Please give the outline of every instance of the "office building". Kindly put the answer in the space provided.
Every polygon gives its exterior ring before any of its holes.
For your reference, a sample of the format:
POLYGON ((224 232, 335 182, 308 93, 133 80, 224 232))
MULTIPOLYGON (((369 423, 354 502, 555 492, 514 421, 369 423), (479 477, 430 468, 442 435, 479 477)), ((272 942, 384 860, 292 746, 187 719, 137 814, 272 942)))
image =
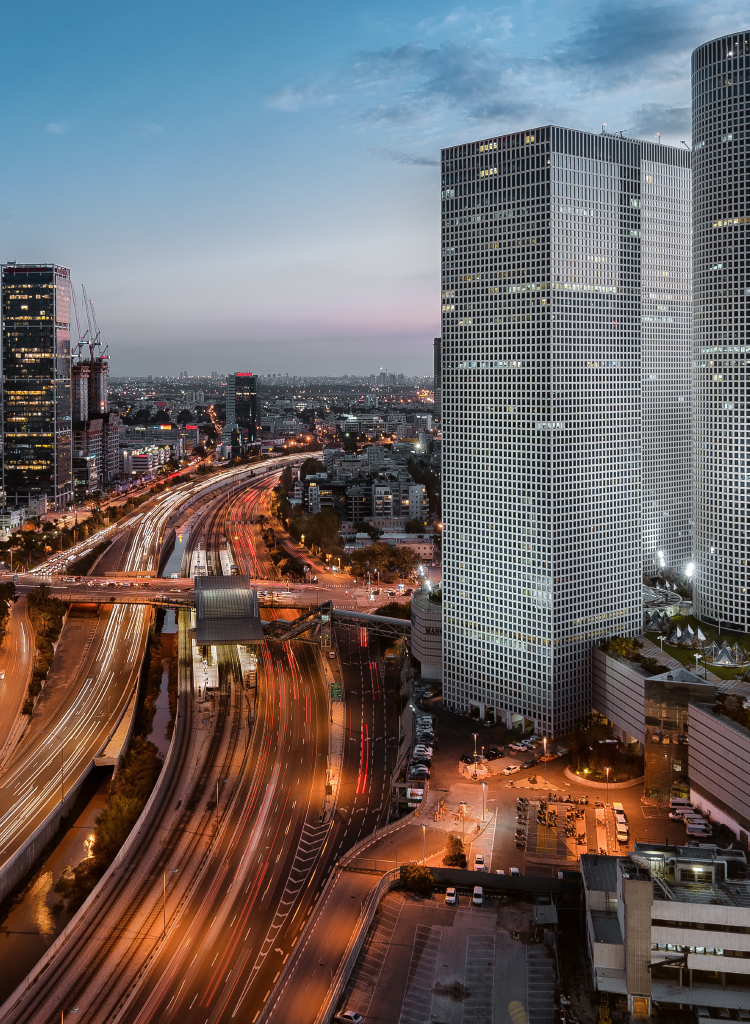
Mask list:
POLYGON ((257 378, 250 372, 238 372, 227 377, 226 398, 226 424, 228 428, 245 427, 248 432, 248 439, 251 444, 257 440, 258 411, 257 406, 257 378))
POLYGON ((693 497, 695 542, 694 609, 700 619, 744 631, 748 631, 748 488, 750 476, 746 453, 750 361, 747 357, 747 313, 750 291, 746 265, 748 210, 745 184, 746 66, 750 60, 750 31, 712 40, 697 48, 692 55, 693 195, 693 280, 695 317, 693 363, 694 449, 693 497))
POLYGON ((628 1013, 647 1017, 657 1003, 660 1019, 670 1019, 669 1010, 693 1010, 708 1018, 710 1007, 717 1018, 731 1020, 730 1010, 746 1010, 750 1004, 750 973, 747 968, 750 950, 750 883, 745 852, 706 844, 678 846, 636 841, 630 855, 619 857, 585 854, 580 859, 586 910, 586 936, 595 991, 626 999, 628 1013))
POLYGON ((442 375, 442 342, 441 338, 435 338, 433 344, 433 381, 434 403, 434 412, 435 418, 439 421, 441 418, 442 375))
MULTIPOLYGON (((642 527, 642 451, 654 458, 658 446, 650 436, 643 438, 642 366, 660 367, 666 358, 650 352, 642 358, 642 338, 650 347, 687 345, 684 294, 690 264, 675 248, 664 261, 655 226, 681 210, 687 229, 689 152, 609 135, 596 135, 548 126, 442 151, 442 337, 444 702, 457 710, 551 734, 567 731, 587 717, 591 706, 590 647, 605 634, 639 635, 641 628, 641 581, 645 554, 642 527), (681 275, 682 293, 651 286, 643 298, 643 260, 655 271, 670 266, 681 275), (654 186, 645 204, 648 235, 644 237, 644 185, 654 186), (642 333, 642 316, 655 318, 642 333)), ((649 467, 650 479, 658 480, 657 512, 675 509, 680 487, 669 469, 649 467)), ((680 433, 669 441, 688 458, 687 420, 660 418, 658 435, 680 433)), ((675 383, 669 407, 681 407, 675 383)), ((645 431, 658 429, 654 415, 645 431)))
POLYGON ((644 571, 653 575, 670 568, 682 575, 692 558, 692 532, 690 456, 691 436, 692 284, 691 247, 691 155, 689 151, 644 143, 642 147, 640 193, 641 215, 642 473, 642 516, 644 571))
POLYGON ((67 269, 54 265, 23 265, 10 263, 2 266, 3 460, 3 487, 6 501, 11 504, 26 504, 30 498, 44 493, 57 508, 67 507, 72 501, 72 438, 70 324, 70 275, 67 269))

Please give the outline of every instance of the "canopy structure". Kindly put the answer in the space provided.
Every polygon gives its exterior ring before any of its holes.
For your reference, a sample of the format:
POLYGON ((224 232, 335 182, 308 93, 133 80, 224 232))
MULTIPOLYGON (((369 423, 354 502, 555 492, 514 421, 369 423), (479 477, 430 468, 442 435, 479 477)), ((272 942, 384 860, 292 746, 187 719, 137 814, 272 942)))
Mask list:
POLYGON ((249 585, 249 576, 198 576, 195 580, 196 626, 196 643, 201 646, 240 643, 247 644, 263 642, 263 630, 259 612, 257 590, 249 585))

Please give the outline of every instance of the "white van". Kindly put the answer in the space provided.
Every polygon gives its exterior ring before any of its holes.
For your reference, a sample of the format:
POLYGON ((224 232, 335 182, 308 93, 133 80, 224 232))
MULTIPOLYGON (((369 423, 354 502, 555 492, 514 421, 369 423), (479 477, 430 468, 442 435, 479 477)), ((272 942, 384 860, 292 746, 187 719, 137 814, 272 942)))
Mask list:
POLYGON ((472 904, 479 907, 483 906, 483 890, 481 886, 474 886, 473 891, 472 904))
POLYGON ((616 838, 618 843, 623 843, 627 844, 629 841, 629 832, 627 827, 623 829, 618 826, 616 833, 616 838))
POLYGON ((620 813, 624 815, 624 808, 622 802, 613 802, 612 807, 614 814, 620 813))

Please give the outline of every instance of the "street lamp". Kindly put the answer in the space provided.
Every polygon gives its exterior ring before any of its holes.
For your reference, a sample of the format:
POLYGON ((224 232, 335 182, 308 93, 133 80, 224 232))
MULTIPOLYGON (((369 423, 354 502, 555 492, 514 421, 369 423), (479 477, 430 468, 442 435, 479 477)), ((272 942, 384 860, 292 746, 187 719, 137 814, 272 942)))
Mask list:
POLYGON ((422 823, 423 837, 423 866, 427 865, 426 864, 426 826, 422 823))
POLYGON ((547 739, 546 735, 543 739, 544 763, 544 784, 546 789, 547 783, 547 777, 546 773, 547 769, 546 753, 547 747, 547 739))
POLYGON ((476 751, 477 733, 473 734, 474 742, 474 771, 473 778, 477 780, 477 749, 476 751))
POLYGON ((486 784, 483 780, 482 785, 482 824, 485 820, 485 798, 486 784))
POLYGON ((462 821, 462 847, 465 842, 465 814, 466 804, 463 800, 460 804, 462 821))
POLYGON ((608 792, 609 778, 610 768, 608 767, 606 768, 605 769, 607 782, 606 795, 606 799, 605 806, 608 806, 608 792))

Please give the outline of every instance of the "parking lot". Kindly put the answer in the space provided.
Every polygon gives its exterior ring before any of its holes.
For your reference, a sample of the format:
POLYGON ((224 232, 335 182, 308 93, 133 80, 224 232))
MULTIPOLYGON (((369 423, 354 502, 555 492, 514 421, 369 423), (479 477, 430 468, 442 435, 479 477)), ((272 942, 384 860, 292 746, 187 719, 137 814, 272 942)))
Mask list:
MULTIPOLYGON (((625 789, 610 788, 609 800, 622 803, 629 823, 629 843, 617 843, 612 813, 596 807, 605 803, 606 791, 569 778, 564 773, 570 759, 566 756, 522 770, 520 764, 543 753, 541 744, 532 752, 511 751, 503 743, 507 733, 501 728, 486 729, 481 724, 443 710, 436 699, 423 704, 435 718, 433 749, 429 769, 430 777, 419 819, 432 830, 452 833, 463 839, 470 867, 477 852, 483 853, 487 870, 508 870, 517 866, 523 873, 549 875, 564 867, 574 867, 580 852, 599 852, 603 847, 610 853, 626 852, 637 839, 684 844, 688 839, 683 823, 669 820, 668 809, 643 803, 641 784, 625 789), (475 732, 478 753, 492 745, 504 748, 505 756, 488 762, 489 774, 473 779, 473 764, 462 764, 462 756, 473 762, 475 732), (553 828, 536 820, 540 799, 546 801, 551 796, 566 800, 547 805, 557 811, 553 828), (518 796, 531 801, 525 826, 517 821, 518 796), (527 836, 526 847, 516 847, 515 837, 518 827, 525 827, 527 836), (519 769, 511 775, 501 774, 508 765, 519 769), (574 824, 574 837, 566 834, 566 824, 574 824), (585 836, 585 842, 578 844, 579 835, 585 836)), ((428 852, 427 863, 438 865, 442 860, 442 852, 434 841, 432 857, 428 852)), ((563 744, 552 741, 551 751, 563 744)))
POLYGON ((528 1019, 533 1024, 552 1024, 554 1017, 555 976, 552 955, 544 945, 533 941, 533 906, 522 899, 485 899, 482 908, 472 906, 470 896, 461 896, 458 907, 446 907, 442 893, 426 901, 397 891, 384 898, 346 989, 343 1007, 360 1012, 368 1024, 422 1024, 426 1021, 438 1021, 442 1024, 506 1024, 510 1020, 528 1019))

